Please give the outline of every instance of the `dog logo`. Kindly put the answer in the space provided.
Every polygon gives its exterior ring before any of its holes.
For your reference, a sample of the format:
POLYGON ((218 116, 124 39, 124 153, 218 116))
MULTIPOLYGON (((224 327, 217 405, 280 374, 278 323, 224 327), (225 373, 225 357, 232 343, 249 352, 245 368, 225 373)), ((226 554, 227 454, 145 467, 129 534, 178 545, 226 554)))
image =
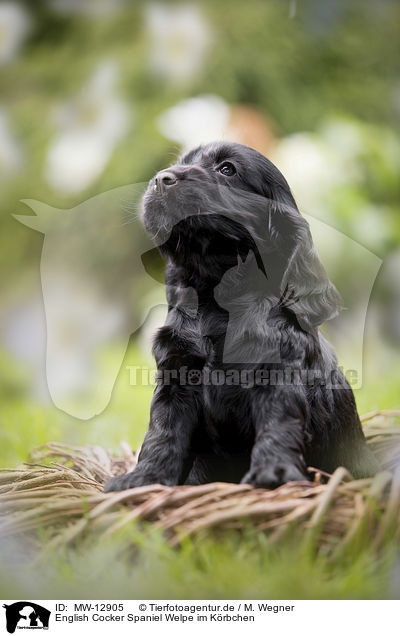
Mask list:
POLYGON ((48 629, 49 621, 51 612, 47 609, 35 603, 28 601, 20 601, 9 605, 5 604, 3 606, 6 612, 6 626, 8 633, 13 634, 16 629, 48 629))

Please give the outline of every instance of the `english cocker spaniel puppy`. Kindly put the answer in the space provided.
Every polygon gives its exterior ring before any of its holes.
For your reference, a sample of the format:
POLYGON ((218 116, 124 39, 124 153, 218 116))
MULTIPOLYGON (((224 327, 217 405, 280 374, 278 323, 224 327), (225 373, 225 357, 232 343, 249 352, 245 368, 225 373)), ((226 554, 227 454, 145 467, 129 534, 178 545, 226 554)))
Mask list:
POLYGON ((320 325, 338 314, 341 298, 327 276, 314 247, 307 222, 299 212, 286 180, 275 166, 257 151, 237 143, 212 143, 187 152, 176 165, 158 173, 150 182, 143 203, 143 222, 166 262, 168 317, 156 336, 153 349, 158 368, 158 378, 151 407, 150 422, 136 467, 131 473, 110 479, 104 490, 119 490, 156 483, 175 485, 222 481, 247 483, 272 489, 286 482, 310 479, 308 465, 329 473, 342 464, 357 478, 369 476, 377 470, 376 461, 366 445, 351 389, 338 366, 334 351, 318 329, 320 325))

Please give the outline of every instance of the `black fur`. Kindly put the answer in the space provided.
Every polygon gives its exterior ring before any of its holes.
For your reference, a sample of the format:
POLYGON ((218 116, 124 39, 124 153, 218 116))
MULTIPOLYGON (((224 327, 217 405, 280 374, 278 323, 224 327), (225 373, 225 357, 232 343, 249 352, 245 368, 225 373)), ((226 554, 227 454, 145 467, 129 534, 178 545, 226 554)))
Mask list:
POLYGON ((222 481, 241 482, 272 488, 288 481, 309 479, 307 465, 329 472, 343 464, 356 478, 373 474, 378 467, 366 445, 351 389, 338 367, 334 351, 318 330, 320 324, 338 314, 341 297, 329 280, 315 250, 308 225, 297 208, 287 182, 274 165, 258 152, 238 144, 214 143, 188 152, 176 165, 158 174, 150 183, 144 199, 144 223, 166 261, 166 279, 169 310, 166 322, 156 336, 153 349, 160 375, 152 401, 150 423, 134 472, 111 479, 104 490, 118 490, 155 483, 174 485, 222 481))

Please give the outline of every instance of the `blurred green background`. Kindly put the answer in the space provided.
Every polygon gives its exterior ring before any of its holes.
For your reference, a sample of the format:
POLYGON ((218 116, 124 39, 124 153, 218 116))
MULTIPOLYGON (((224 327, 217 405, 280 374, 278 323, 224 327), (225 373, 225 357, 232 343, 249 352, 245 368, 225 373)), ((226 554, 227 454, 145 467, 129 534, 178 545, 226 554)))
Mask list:
MULTIPOLYGON (((45 325, 39 269, 44 236, 16 222, 11 213, 30 214, 20 199, 37 199, 59 208, 70 208, 102 192, 127 184, 145 182, 158 170, 173 162, 183 149, 221 136, 252 145, 275 161, 287 177, 301 209, 351 238, 383 260, 369 303, 366 321, 361 315, 360 330, 365 328, 363 386, 355 391, 360 412, 399 407, 400 289, 400 177, 400 78, 398 60, 400 5, 394 0, 335 0, 286 0, 214 2, 132 2, 121 0, 0 1, 0 284, 1 288, 0 329, 1 465, 13 465, 26 459, 29 449, 50 440, 81 444, 94 442, 115 450, 122 439, 137 447, 146 429, 152 385, 130 384, 127 365, 152 366, 151 336, 163 313, 156 309, 145 322, 147 308, 163 304, 163 291, 142 270, 125 292, 130 302, 119 308, 123 323, 144 324, 131 338, 109 405, 101 414, 84 422, 56 408, 50 399, 45 376, 45 325)), ((342 252, 329 268, 340 291, 355 298, 362 283, 349 254, 342 252)), ((102 344, 101 365, 113 354, 113 331, 107 333, 107 323, 92 347, 102 344)), ((99 324, 110 309, 109 299, 100 297, 99 324)), ((75 298, 65 298, 66 309, 86 295, 83 288, 75 298)), ((112 265, 106 252, 100 266, 104 272, 112 265)), ((142 238, 138 229, 135 249, 140 251, 142 238)), ((115 262, 123 277, 126 261, 115 262)), ((83 318, 78 328, 84 335, 87 324, 83 318)))

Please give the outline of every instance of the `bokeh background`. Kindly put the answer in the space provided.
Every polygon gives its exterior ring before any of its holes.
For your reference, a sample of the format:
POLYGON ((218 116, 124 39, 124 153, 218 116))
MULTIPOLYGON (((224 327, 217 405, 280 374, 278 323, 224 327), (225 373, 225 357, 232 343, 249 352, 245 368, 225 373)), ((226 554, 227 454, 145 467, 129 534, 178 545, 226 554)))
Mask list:
MULTIPOLYGON (((128 281, 125 273, 145 245, 133 207, 120 258, 115 258, 115 247, 96 253, 96 274, 82 278, 67 271, 72 292, 59 299, 59 344, 65 353, 81 342, 99 368, 107 368, 122 345, 116 341, 121 325, 143 325, 134 329, 108 406, 98 415, 84 421, 56 407, 50 398, 45 371, 46 334, 40 272, 43 235, 17 222, 12 214, 32 214, 21 199, 36 199, 56 208, 74 208, 91 197, 127 184, 145 182, 158 170, 173 162, 181 151, 196 144, 220 138, 235 140, 255 147, 275 161, 289 181, 301 210, 362 246, 382 262, 369 302, 367 316, 360 310, 359 332, 363 333, 364 363, 362 386, 355 391, 360 412, 399 406, 400 290, 400 177, 400 78, 398 60, 400 5, 394 0, 337 0, 333 2, 306 0, 163 2, 116 0, 44 0, 12 2, 0 1, 0 256, 1 260, 0 355, 1 404, 0 457, 3 466, 25 460, 29 449, 50 440, 81 444, 98 443, 115 450, 122 439, 137 447, 145 431, 153 386, 145 381, 132 384, 127 366, 152 366, 151 334, 163 316, 163 288, 139 268, 128 281), (111 271, 121 282, 118 301, 101 288, 93 295, 99 272, 103 281, 111 271)), ((353 309, 363 302, 362 266, 350 248, 333 248, 328 231, 320 253, 342 294, 353 299, 353 309)), ((72 366, 60 369, 61 384, 72 392, 86 380, 72 366)), ((351 368, 353 337, 344 344, 351 368)))

